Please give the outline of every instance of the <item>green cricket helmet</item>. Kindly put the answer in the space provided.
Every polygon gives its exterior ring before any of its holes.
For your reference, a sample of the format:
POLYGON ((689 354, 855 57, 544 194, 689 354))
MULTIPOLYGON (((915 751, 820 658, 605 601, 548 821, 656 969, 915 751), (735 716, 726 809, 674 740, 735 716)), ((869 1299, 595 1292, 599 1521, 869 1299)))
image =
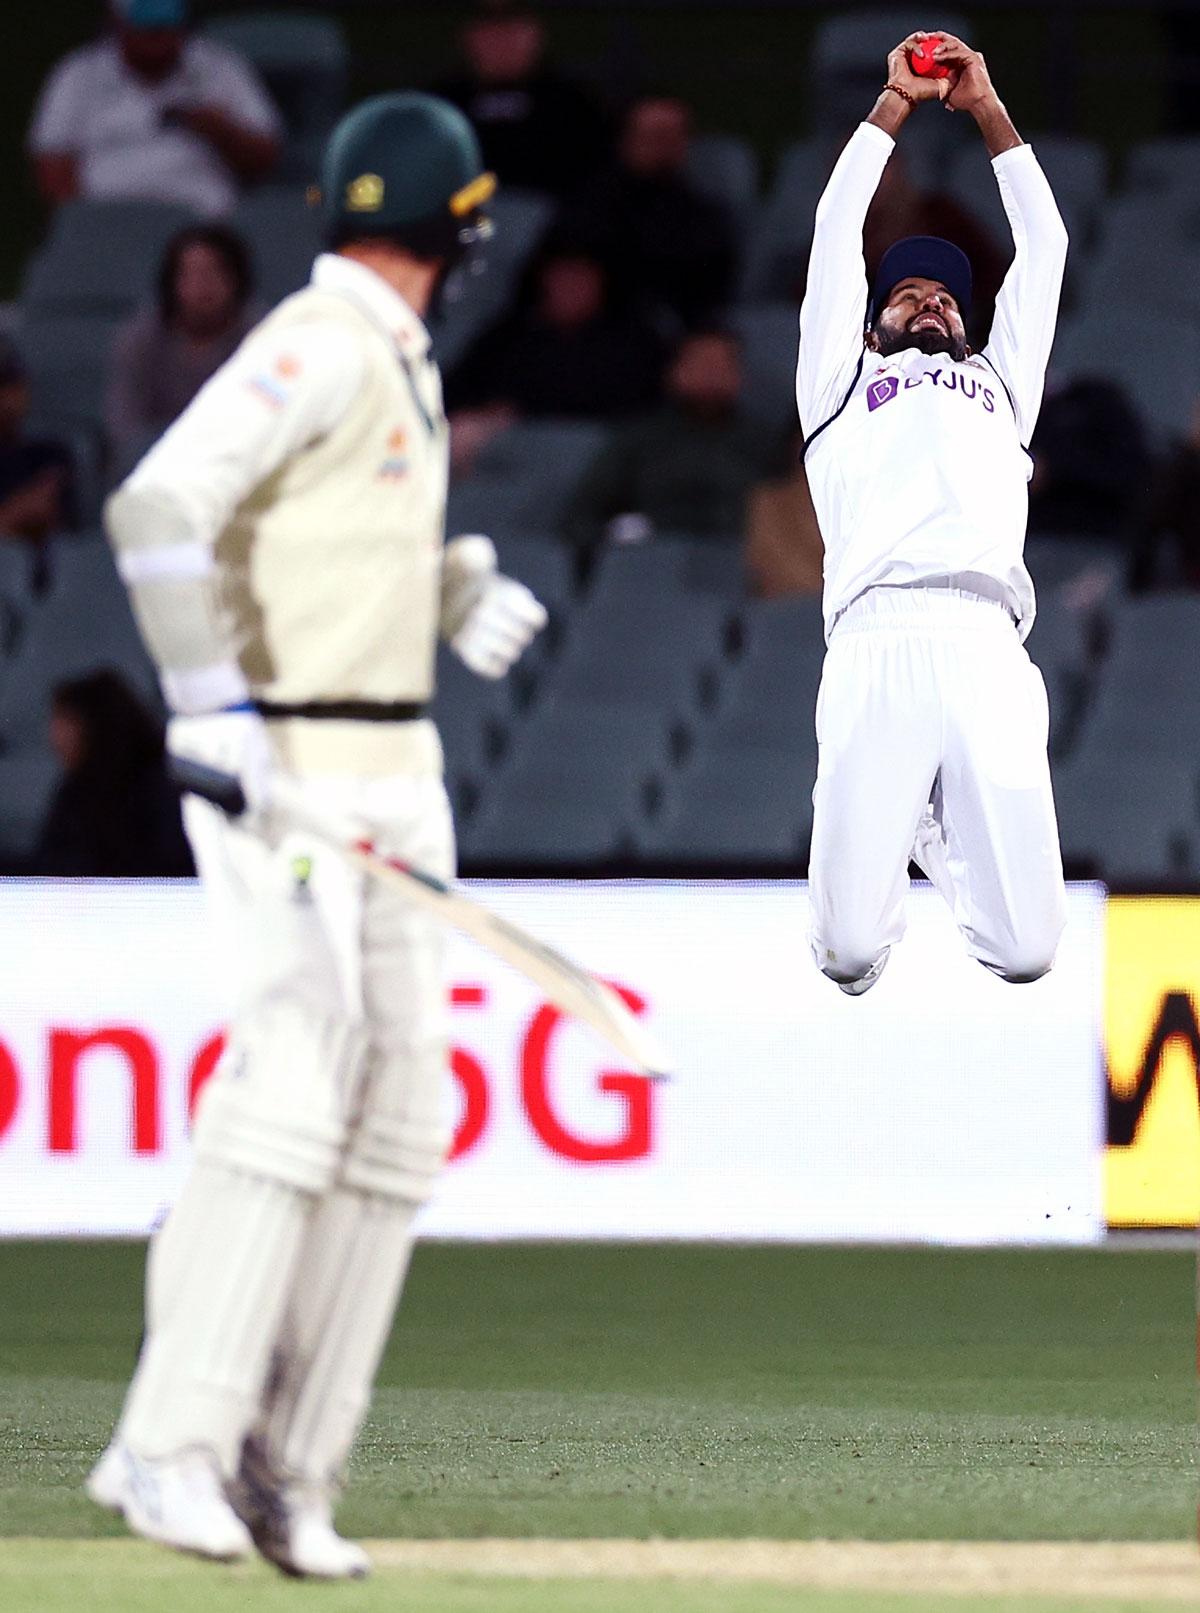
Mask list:
POLYGON ((333 248, 355 238, 378 237, 393 240, 420 257, 458 262, 474 243, 492 234, 485 208, 496 190, 496 176, 484 170, 480 147, 472 126, 459 110, 442 99, 419 92, 400 92, 372 97, 349 112, 334 129, 325 151, 320 192, 321 215, 327 241, 333 248))

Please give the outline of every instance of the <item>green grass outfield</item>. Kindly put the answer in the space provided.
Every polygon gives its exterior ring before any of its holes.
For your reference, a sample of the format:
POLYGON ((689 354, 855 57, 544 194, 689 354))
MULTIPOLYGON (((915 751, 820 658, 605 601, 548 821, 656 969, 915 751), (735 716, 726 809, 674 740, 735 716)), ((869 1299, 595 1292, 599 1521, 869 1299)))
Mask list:
MULTIPOLYGON (((1194 1259, 1189 1250, 1018 1252, 694 1246, 430 1245, 420 1248, 340 1520, 351 1534, 374 1537, 593 1537, 1168 1540, 1189 1537, 1195 1522, 1194 1259)), ((133 1244, 0 1244, 0 1535, 82 1537, 120 1533, 120 1525, 86 1502, 78 1487, 114 1420, 137 1341, 144 1249, 133 1244)))

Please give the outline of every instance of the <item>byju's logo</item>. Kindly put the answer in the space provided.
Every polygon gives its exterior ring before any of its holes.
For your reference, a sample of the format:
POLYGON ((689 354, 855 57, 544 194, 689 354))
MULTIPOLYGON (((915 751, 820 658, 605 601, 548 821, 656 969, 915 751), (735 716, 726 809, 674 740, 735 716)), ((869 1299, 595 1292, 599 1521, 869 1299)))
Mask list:
POLYGON ((867 390, 868 411, 872 411, 890 401, 897 395, 900 383, 898 378, 894 376, 886 376, 872 382, 867 390))

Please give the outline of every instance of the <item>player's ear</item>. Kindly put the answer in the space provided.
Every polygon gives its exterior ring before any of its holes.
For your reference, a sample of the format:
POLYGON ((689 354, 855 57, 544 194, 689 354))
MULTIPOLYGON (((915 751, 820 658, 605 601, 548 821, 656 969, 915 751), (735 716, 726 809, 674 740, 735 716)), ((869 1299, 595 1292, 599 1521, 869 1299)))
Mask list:
POLYGON ((864 345, 867 350, 874 352, 879 352, 879 339, 874 329, 868 329, 864 334, 864 345))

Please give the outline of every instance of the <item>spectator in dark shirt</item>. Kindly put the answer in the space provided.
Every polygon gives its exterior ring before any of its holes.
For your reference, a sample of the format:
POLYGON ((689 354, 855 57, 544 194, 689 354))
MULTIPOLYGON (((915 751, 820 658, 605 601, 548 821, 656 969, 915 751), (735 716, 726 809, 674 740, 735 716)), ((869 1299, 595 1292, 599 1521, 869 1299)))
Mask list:
POLYGON ((239 236, 222 225, 200 225, 181 230, 169 244, 161 266, 156 305, 135 315, 117 336, 105 415, 114 472, 123 476, 157 436, 176 419, 207 379, 229 358, 262 311, 252 300, 252 275, 246 247, 239 236))
POLYGON ((1174 565, 1168 569, 1166 582, 1176 587, 1200 591, 1200 400, 1194 405, 1188 429, 1152 472, 1147 503, 1135 534, 1129 584, 1133 592, 1144 592, 1162 583, 1162 559, 1173 552, 1174 565))
POLYGON ((574 495, 566 520, 566 536, 585 560, 601 542, 639 542, 665 532, 718 541, 740 542, 745 534, 748 496, 756 484, 786 475, 792 462, 790 439, 776 436, 740 414, 738 404, 743 379, 738 341, 720 328, 692 333, 682 343, 667 373, 668 401, 661 409, 620 429, 598 455, 574 495))
POLYGON ((487 439, 519 418, 546 416, 610 419, 647 407, 658 397, 665 349, 652 325, 610 297, 607 272, 596 259, 566 244, 547 248, 530 270, 516 311, 485 333, 447 383, 455 468, 460 474, 487 439))
POLYGON ((92 877, 178 876, 194 871, 181 823, 179 799, 166 773, 163 731, 159 722, 116 672, 105 669, 59 685, 54 692, 50 729, 51 742, 63 769, 32 861, 35 874, 92 877))
POLYGON ((1144 504, 1151 460, 1141 421, 1121 387, 1103 377, 1080 377, 1065 385, 1048 387, 1030 447, 1035 467, 1030 487, 1030 529, 1035 532, 1127 542, 1144 504))
POLYGON ((641 298, 684 328, 694 328, 718 316, 732 298, 736 266, 735 232, 726 208, 697 191, 684 175, 692 129, 687 105, 673 96, 650 95, 636 101, 625 117, 616 164, 583 190, 567 209, 565 227, 579 239, 591 243, 609 266, 619 289, 641 298))
POLYGON ((50 534, 74 521, 74 501, 70 454, 65 445, 55 439, 28 435, 26 425, 30 404, 30 386, 24 365, 16 346, 6 338, 0 338, 0 539, 15 540, 27 546, 34 589, 39 592, 47 583, 46 541, 50 534))
POLYGON ((543 24, 532 6, 514 0, 480 0, 461 35, 467 71, 439 85, 438 93, 461 108, 477 129, 486 165, 508 186, 527 188, 561 197, 591 174, 603 159, 608 142, 604 117, 588 90, 544 62, 546 44, 543 24))

